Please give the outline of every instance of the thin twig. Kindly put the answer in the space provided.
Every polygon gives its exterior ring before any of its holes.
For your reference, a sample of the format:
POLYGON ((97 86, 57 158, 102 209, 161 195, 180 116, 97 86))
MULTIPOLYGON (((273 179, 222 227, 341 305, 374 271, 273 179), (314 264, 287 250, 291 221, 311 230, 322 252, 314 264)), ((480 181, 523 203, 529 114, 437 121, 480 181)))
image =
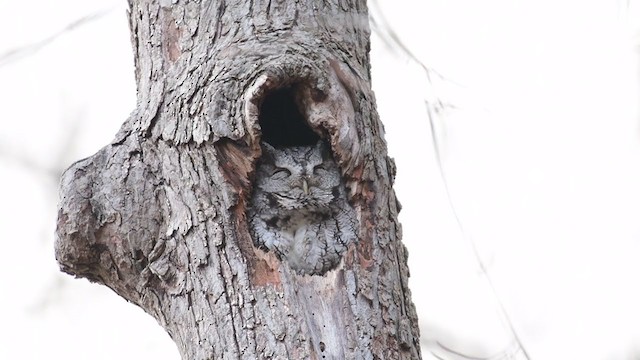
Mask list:
POLYGON ((114 7, 102 10, 84 16, 70 23, 62 29, 43 39, 30 44, 25 45, 11 49, 1 54, 0 55, 0 67, 4 66, 10 63, 34 54, 52 42, 59 37, 67 32, 72 31, 92 21, 102 17, 112 10, 114 7))
MULTIPOLYGON (((464 238, 468 239, 479 267, 489 286, 507 323, 507 325, 514 339, 526 360, 531 359, 519 336, 504 305, 498 295, 495 287, 480 255, 476 245, 472 238, 466 232, 454 205, 442 162, 442 158, 440 150, 440 145, 438 140, 432 106, 429 101, 425 100, 426 107, 437 165, 443 182, 449 205, 451 209, 457 224, 464 238)), ((371 1, 372 6, 377 12, 376 19, 372 18, 372 24, 388 47, 400 49, 403 54, 417 65, 424 71, 428 83, 432 85, 431 73, 435 74, 443 80, 447 80, 445 77, 424 65, 402 42, 396 33, 392 31, 385 18, 380 10, 376 0, 371 1)), ((436 104, 442 107, 442 103, 438 100, 436 104)), ((439 345, 444 349, 454 353, 453 350, 448 349, 439 345)), ((507 351, 505 351, 500 354, 508 356, 507 351)), ((458 355, 463 356, 462 354, 455 353, 458 355)))

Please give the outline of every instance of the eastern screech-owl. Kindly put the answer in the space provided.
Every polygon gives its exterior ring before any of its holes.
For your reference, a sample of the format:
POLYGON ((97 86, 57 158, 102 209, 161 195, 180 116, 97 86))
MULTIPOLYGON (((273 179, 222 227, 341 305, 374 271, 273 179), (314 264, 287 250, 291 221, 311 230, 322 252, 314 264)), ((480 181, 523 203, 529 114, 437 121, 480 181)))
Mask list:
POLYGON ((348 244, 356 239, 355 212, 346 199, 345 189, 338 166, 332 157, 327 145, 322 140, 315 145, 279 148, 263 143, 263 154, 257 166, 254 189, 248 214, 251 232, 255 245, 267 251, 272 251, 295 272, 308 275, 323 274, 337 266, 348 244))

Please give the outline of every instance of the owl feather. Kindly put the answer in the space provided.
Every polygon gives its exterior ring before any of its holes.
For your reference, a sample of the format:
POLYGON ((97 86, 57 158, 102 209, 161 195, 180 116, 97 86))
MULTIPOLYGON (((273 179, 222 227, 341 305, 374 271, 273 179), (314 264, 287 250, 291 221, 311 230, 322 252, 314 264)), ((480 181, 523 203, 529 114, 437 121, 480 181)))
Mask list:
POLYGON ((311 275, 322 274, 338 265, 349 243, 356 240, 355 212, 346 199, 346 194, 339 167, 332 157, 328 147, 322 140, 312 146, 304 146, 277 148, 265 143, 262 144, 263 154, 257 165, 254 188, 248 213, 251 233, 256 246, 266 251, 273 251, 278 257, 297 273, 311 275))

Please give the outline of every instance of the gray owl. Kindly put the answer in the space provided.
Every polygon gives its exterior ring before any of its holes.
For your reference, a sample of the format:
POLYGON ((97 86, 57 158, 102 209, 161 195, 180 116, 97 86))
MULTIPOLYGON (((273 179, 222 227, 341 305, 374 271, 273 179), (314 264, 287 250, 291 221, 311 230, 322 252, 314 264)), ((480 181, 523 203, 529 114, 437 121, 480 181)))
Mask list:
POLYGON ((355 211, 347 202, 344 185, 341 179, 340 171, 327 146, 323 141, 319 141, 316 145, 280 148, 275 148, 266 143, 262 144, 263 154, 257 166, 254 189, 248 214, 251 234, 256 246, 267 251, 272 251, 295 272, 308 275, 321 274, 336 267, 339 263, 347 245, 356 239, 355 211))

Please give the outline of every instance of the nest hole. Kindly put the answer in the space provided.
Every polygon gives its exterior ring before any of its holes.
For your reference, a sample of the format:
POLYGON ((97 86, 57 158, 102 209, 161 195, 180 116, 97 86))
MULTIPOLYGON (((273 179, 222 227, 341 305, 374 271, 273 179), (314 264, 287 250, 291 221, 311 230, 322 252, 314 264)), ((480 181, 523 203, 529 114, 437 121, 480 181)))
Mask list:
POLYGON ((274 90, 267 94, 261 106, 259 116, 259 123, 261 128, 263 141, 275 147, 305 146, 315 144, 320 138, 309 126, 306 121, 295 100, 295 87, 287 87, 274 90))

